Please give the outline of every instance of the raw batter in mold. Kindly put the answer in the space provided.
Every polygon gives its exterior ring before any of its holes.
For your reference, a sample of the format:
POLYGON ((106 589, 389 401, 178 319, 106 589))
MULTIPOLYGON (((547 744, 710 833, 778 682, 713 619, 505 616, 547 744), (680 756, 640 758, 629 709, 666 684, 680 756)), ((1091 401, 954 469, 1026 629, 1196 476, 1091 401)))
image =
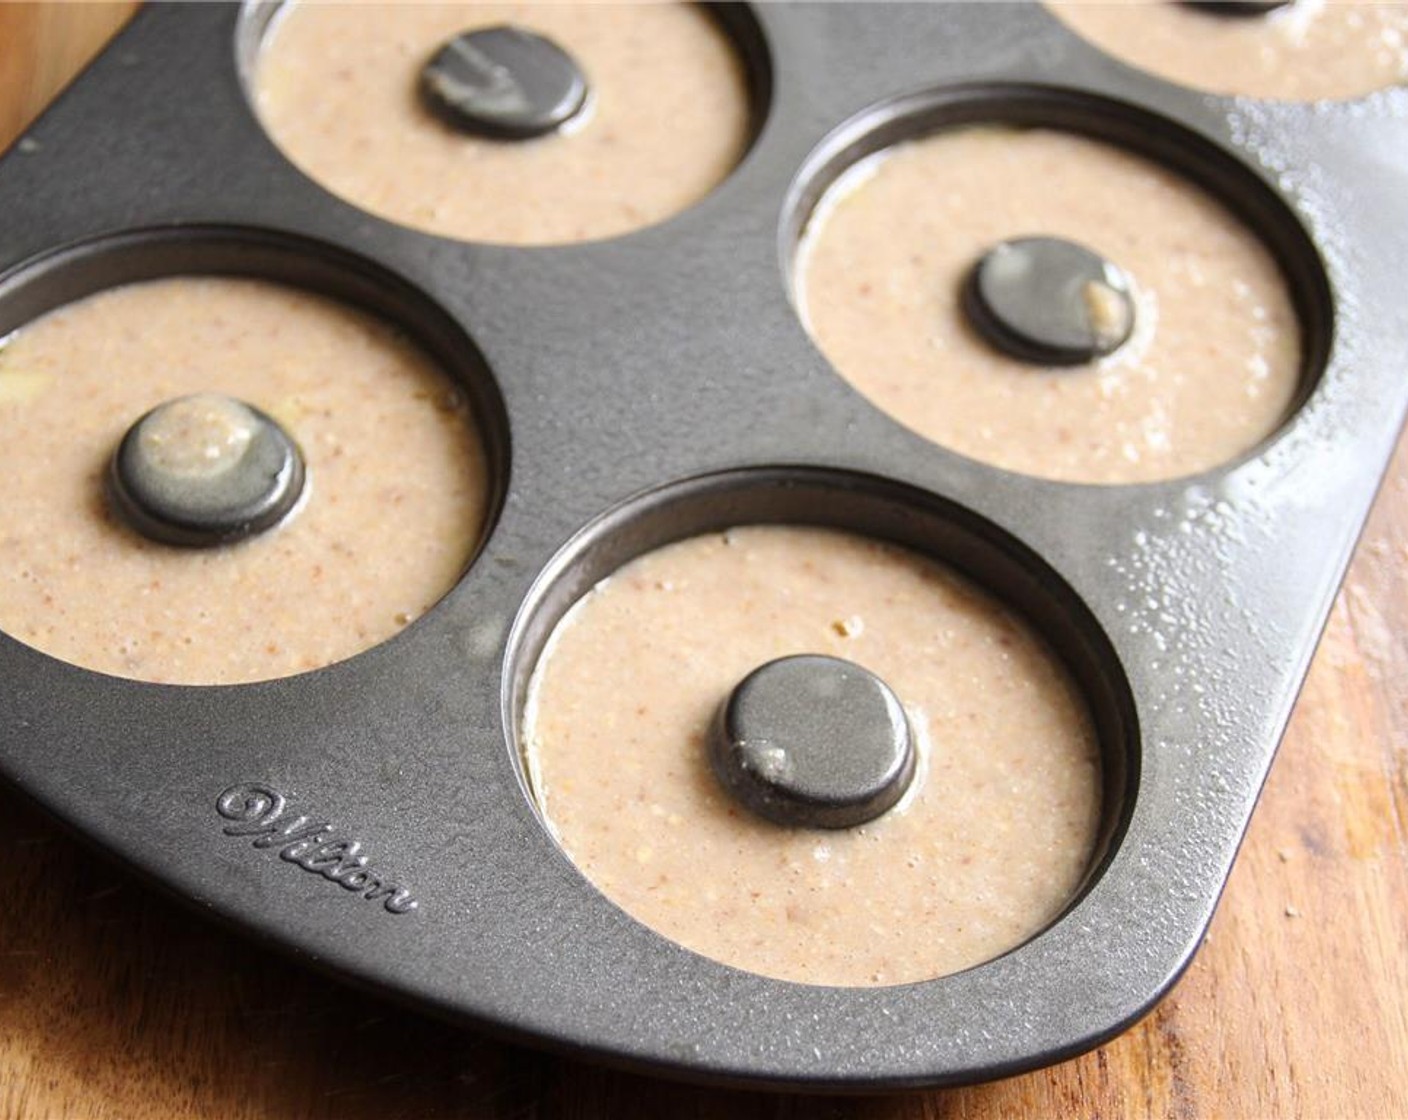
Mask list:
POLYGON ((1088 864, 1099 820, 1100 772, 1092 720, 1063 666, 1023 622, 945 567, 892 545, 822 528, 756 526, 701 536, 647 553, 599 584, 560 622, 534 675, 525 721, 526 760, 541 809, 569 855, 599 889, 628 913, 688 948, 743 969, 793 981, 841 985, 897 984, 951 973, 1003 953, 1045 927, 1069 900, 1088 864), (904 704, 920 743, 919 773, 900 805, 866 825, 843 831, 794 829, 768 823, 735 804, 710 772, 704 738, 717 706, 741 678, 764 662, 794 653, 826 653, 858 663, 885 678, 904 704))
POLYGON ((1049 2, 1051 12, 1090 42, 1128 63, 1175 82, 1217 93, 1299 101, 1352 98, 1408 82, 1408 4, 1336 0, 1298 0, 1272 11, 1247 14, 1221 14, 1176 0, 1148 0, 1139 3, 1049 2))
POLYGON ((611 237, 662 221, 696 202, 731 171, 748 143, 749 105, 743 67, 727 38, 709 15, 694 5, 450 4, 297 4, 280 14, 261 52, 255 85, 258 111, 275 142, 307 174, 347 201, 393 221, 449 237, 515 244, 553 244, 611 237), (458 131, 428 111, 418 95, 419 70, 444 42, 469 28, 514 24, 550 38, 576 59, 592 90, 588 108, 555 134, 527 141, 483 139, 458 131))
POLYGON ((1298 389, 1301 361, 1299 328, 1286 284, 1271 255, 1253 233, 1209 194, 1157 164, 1101 142, 1057 130, 980 126, 947 131, 891 148, 848 172, 830 188, 810 219, 797 259, 796 294, 808 331, 839 372, 878 407, 930 440, 974 458, 1035 476, 1098 483, 1149 481, 1187 475, 1233 460, 1268 436, 1286 416, 1298 389), (1081 366, 1049 370, 1005 355, 976 334, 960 306, 965 276, 984 252, 1001 241, 1038 234, 1062 237, 1092 249, 1131 276, 1136 310, 1133 336, 1109 357, 1081 366))
POLYGON ((191 684, 247 682, 293 674, 346 658, 393 635, 438 600, 463 573, 481 533, 487 500, 486 465, 465 397, 428 357, 387 323, 310 293, 253 280, 182 277, 115 288, 60 308, 16 331, 0 347, 0 471, 8 492, 0 516, 0 630, 73 664, 132 679, 191 684), (247 401, 277 419, 302 449, 309 480, 300 507, 281 525, 237 545, 195 550, 153 543, 128 527, 105 501, 103 481, 109 459, 130 424, 149 409, 174 397, 214 391, 247 401))

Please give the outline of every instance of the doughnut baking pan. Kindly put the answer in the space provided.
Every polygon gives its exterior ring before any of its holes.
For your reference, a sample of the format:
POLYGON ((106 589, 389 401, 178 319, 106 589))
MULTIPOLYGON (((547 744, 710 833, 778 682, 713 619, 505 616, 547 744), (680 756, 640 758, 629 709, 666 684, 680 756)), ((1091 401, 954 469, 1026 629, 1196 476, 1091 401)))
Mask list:
POLYGON ((1035 6, 762 6, 719 13, 750 66, 758 132, 741 166, 704 201, 666 224, 598 244, 526 249, 459 243, 394 226, 333 198, 283 159, 251 112, 244 84, 268 11, 258 7, 157 5, 145 10, 0 164, 0 336, 58 304, 125 281, 189 272, 266 276, 324 291, 399 321, 466 383, 496 479, 488 531, 466 576, 432 611, 387 643, 320 671, 256 684, 199 688, 139 683, 80 670, 0 634, 0 773, 97 845, 203 910, 348 980, 462 1023, 618 1064, 737 1084, 859 1090, 1001 1077, 1091 1048, 1141 1017, 1181 974, 1205 931, 1408 401, 1402 375, 1408 342, 1395 268, 1408 252, 1408 89, 1309 107, 1227 99, 1179 89, 1105 58, 1035 6), (1101 848, 1078 896, 1054 924, 1015 951, 954 976, 896 987, 824 988, 763 979, 688 953, 629 919, 593 889, 557 847, 532 806, 516 745, 528 675, 552 627, 579 594, 628 558, 681 536, 753 521, 807 521, 889 538, 944 560, 1022 611, 1064 657, 1094 712, 1106 769, 1101 848), (971 120, 1047 124, 1105 137, 1173 165, 1215 192, 1266 239, 1293 287, 1306 343, 1303 394, 1293 417, 1248 457, 1189 479, 1116 488, 1041 481, 981 465, 923 441, 877 411, 833 373, 802 330, 788 297, 791 251, 812 203, 849 163, 899 138, 971 120))

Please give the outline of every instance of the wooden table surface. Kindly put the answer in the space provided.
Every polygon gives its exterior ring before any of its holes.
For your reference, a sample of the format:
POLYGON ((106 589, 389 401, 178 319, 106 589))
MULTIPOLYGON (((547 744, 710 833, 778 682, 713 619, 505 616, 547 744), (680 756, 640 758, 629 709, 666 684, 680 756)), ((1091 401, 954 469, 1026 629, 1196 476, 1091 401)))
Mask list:
MULTIPOLYGON (((0 1118, 364 1118, 848 1117, 901 1120, 1037 1116, 1408 1118, 1408 626, 1408 444, 1401 445, 1320 648, 1206 945, 1176 991, 1145 1021, 1106 1047, 1046 1071, 962 1090, 867 1098, 796 1097, 693 1089, 559 1059, 437 1024, 344 989, 211 926, 138 884, 70 839, 7 791, 0 796, 0 1118)), ((0 5, 0 149, 12 139, 126 16, 127 5, 0 5)))

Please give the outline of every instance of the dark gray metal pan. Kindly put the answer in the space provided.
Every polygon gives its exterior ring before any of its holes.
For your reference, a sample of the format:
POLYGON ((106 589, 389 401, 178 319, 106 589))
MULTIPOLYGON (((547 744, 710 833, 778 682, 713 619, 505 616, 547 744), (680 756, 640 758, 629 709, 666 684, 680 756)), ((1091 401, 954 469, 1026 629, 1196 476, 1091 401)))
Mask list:
POLYGON ((0 773, 92 841, 204 910, 342 977, 458 1021, 623 1065, 739 1084, 844 1089, 942 1084, 997 1077, 1076 1054, 1142 1016, 1180 975, 1205 931, 1407 404, 1408 328, 1396 275, 1408 252, 1408 89, 1329 106, 1272 105, 1190 93, 1124 67, 1081 43, 1038 7, 962 5, 769 7, 723 14, 751 61, 761 110, 756 143, 732 177, 696 208, 656 228, 598 244, 536 250, 464 244, 395 227, 337 200, 295 170, 262 133, 241 85, 265 15, 222 5, 148 8, 0 164, 0 335, 60 303, 121 281, 189 271, 260 275, 315 287, 402 321, 471 388, 497 477, 490 529, 469 572, 435 609, 393 640, 348 661, 299 677, 233 687, 157 687, 75 669, 0 634, 0 773), (835 524, 899 540, 945 559, 1024 611, 1068 660, 1094 707, 1106 761, 1106 816, 1099 856, 1079 897, 1053 926, 1013 952, 953 977, 877 990, 808 987, 742 973, 680 949, 626 917, 592 888, 557 848, 531 806, 515 744, 527 673, 553 622, 590 583, 642 549, 705 529, 761 519, 835 524), (1163 159, 1215 189, 1268 239, 1294 286, 1308 344, 1303 401, 1275 437, 1238 462, 1187 480, 1120 488, 1048 483, 986 467, 922 441, 874 409, 832 372, 800 328, 788 297, 790 249, 812 199, 849 160, 903 135, 977 118, 1049 123, 1103 135, 1163 159), (354 840, 366 861, 354 874, 341 860, 354 840))

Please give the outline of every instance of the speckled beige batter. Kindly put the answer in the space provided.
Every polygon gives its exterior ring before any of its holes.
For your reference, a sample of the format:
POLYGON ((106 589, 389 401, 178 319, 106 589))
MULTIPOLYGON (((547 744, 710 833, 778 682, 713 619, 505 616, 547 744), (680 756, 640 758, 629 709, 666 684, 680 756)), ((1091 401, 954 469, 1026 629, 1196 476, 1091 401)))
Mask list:
POLYGON ((1124 61, 1175 82, 1218 93, 1297 101, 1352 98, 1408 81, 1408 3, 1366 3, 1361 0, 1299 0, 1268 13, 1244 16, 1217 15, 1178 0, 1126 0, 1120 3, 1047 1, 1054 14, 1090 42, 1124 61))
POLYGON ((687 4, 296 4, 280 15, 257 64, 257 108, 277 145, 305 172, 343 199, 393 221, 449 237, 513 244, 554 244, 611 237, 659 222, 693 205, 726 176, 741 157, 749 135, 749 103, 742 64, 723 32, 703 10, 687 4), (585 70, 593 97, 587 112, 551 136, 520 142, 474 138, 444 123, 425 108, 418 95, 419 70, 444 42, 466 29, 510 23, 547 36, 568 51, 585 70))
POLYGON ((1280 425, 1297 393, 1301 364, 1299 328, 1286 283, 1261 241, 1211 196, 1174 173, 1115 147, 1061 131, 984 126, 948 131, 894 147, 845 174, 828 192, 810 221, 797 257, 797 297, 810 334, 838 371, 877 406, 928 439, 966 455, 1016 471, 1060 480, 1119 483, 1180 477, 1227 462, 1254 447, 1280 425), (1137 323, 1131 339, 1111 356, 1084 366, 1051 370, 1010 359, 973 333, 959 305, 964 276, 987 249, 1004 240, 1040 233, 1075 240, 1113 261, 1133 279, 1137 323))
POLYGON ((893 546, 830 530, 769 526, 736 529, 667 546, 633 561, 590 592, 560 624, 534 676, 524 725, 527 760, 539 803, 568 854, 603 893, 636 918, 692 950, 750 971, 801 982, 843 985, 899 984, 954 972, 1005 952, 1043 928, 1070 900, 1090 857, 1099 817, 1099 761, 1090 717, 1064 669, 1025 625, 947 568, 893 546), (879 674, 898 694, 920 739, 919 776, 900 805, 868 825, 845 831, 789 829, 767 823, 733 804, 709 770, 704 735, 717 706, 746 673, 775 657, 818 652, 851 659, 879 674))
POLYGON ((118 287, 61 308, 13 333, 0 348, 0 471, 7 493, 0 511, 0 628, 13 637, 74 664, 133 679, 196 684, 245 682, 288 675, 343 659, 393 635, 438 600, 463 573, 482 530, 487 494, 484 456, 463 394, 422 352, 388 324, 310 293, 255 280, 178 278, 118 287), (279 420, 304 452, 309 481, 302 503, 282 525, 239 545, 194 551, 151 543, 126 527, 108 507, 102 482, 109 458, 128 426, 151 407, 175 397, 210 390, 243 399, 279 420))

